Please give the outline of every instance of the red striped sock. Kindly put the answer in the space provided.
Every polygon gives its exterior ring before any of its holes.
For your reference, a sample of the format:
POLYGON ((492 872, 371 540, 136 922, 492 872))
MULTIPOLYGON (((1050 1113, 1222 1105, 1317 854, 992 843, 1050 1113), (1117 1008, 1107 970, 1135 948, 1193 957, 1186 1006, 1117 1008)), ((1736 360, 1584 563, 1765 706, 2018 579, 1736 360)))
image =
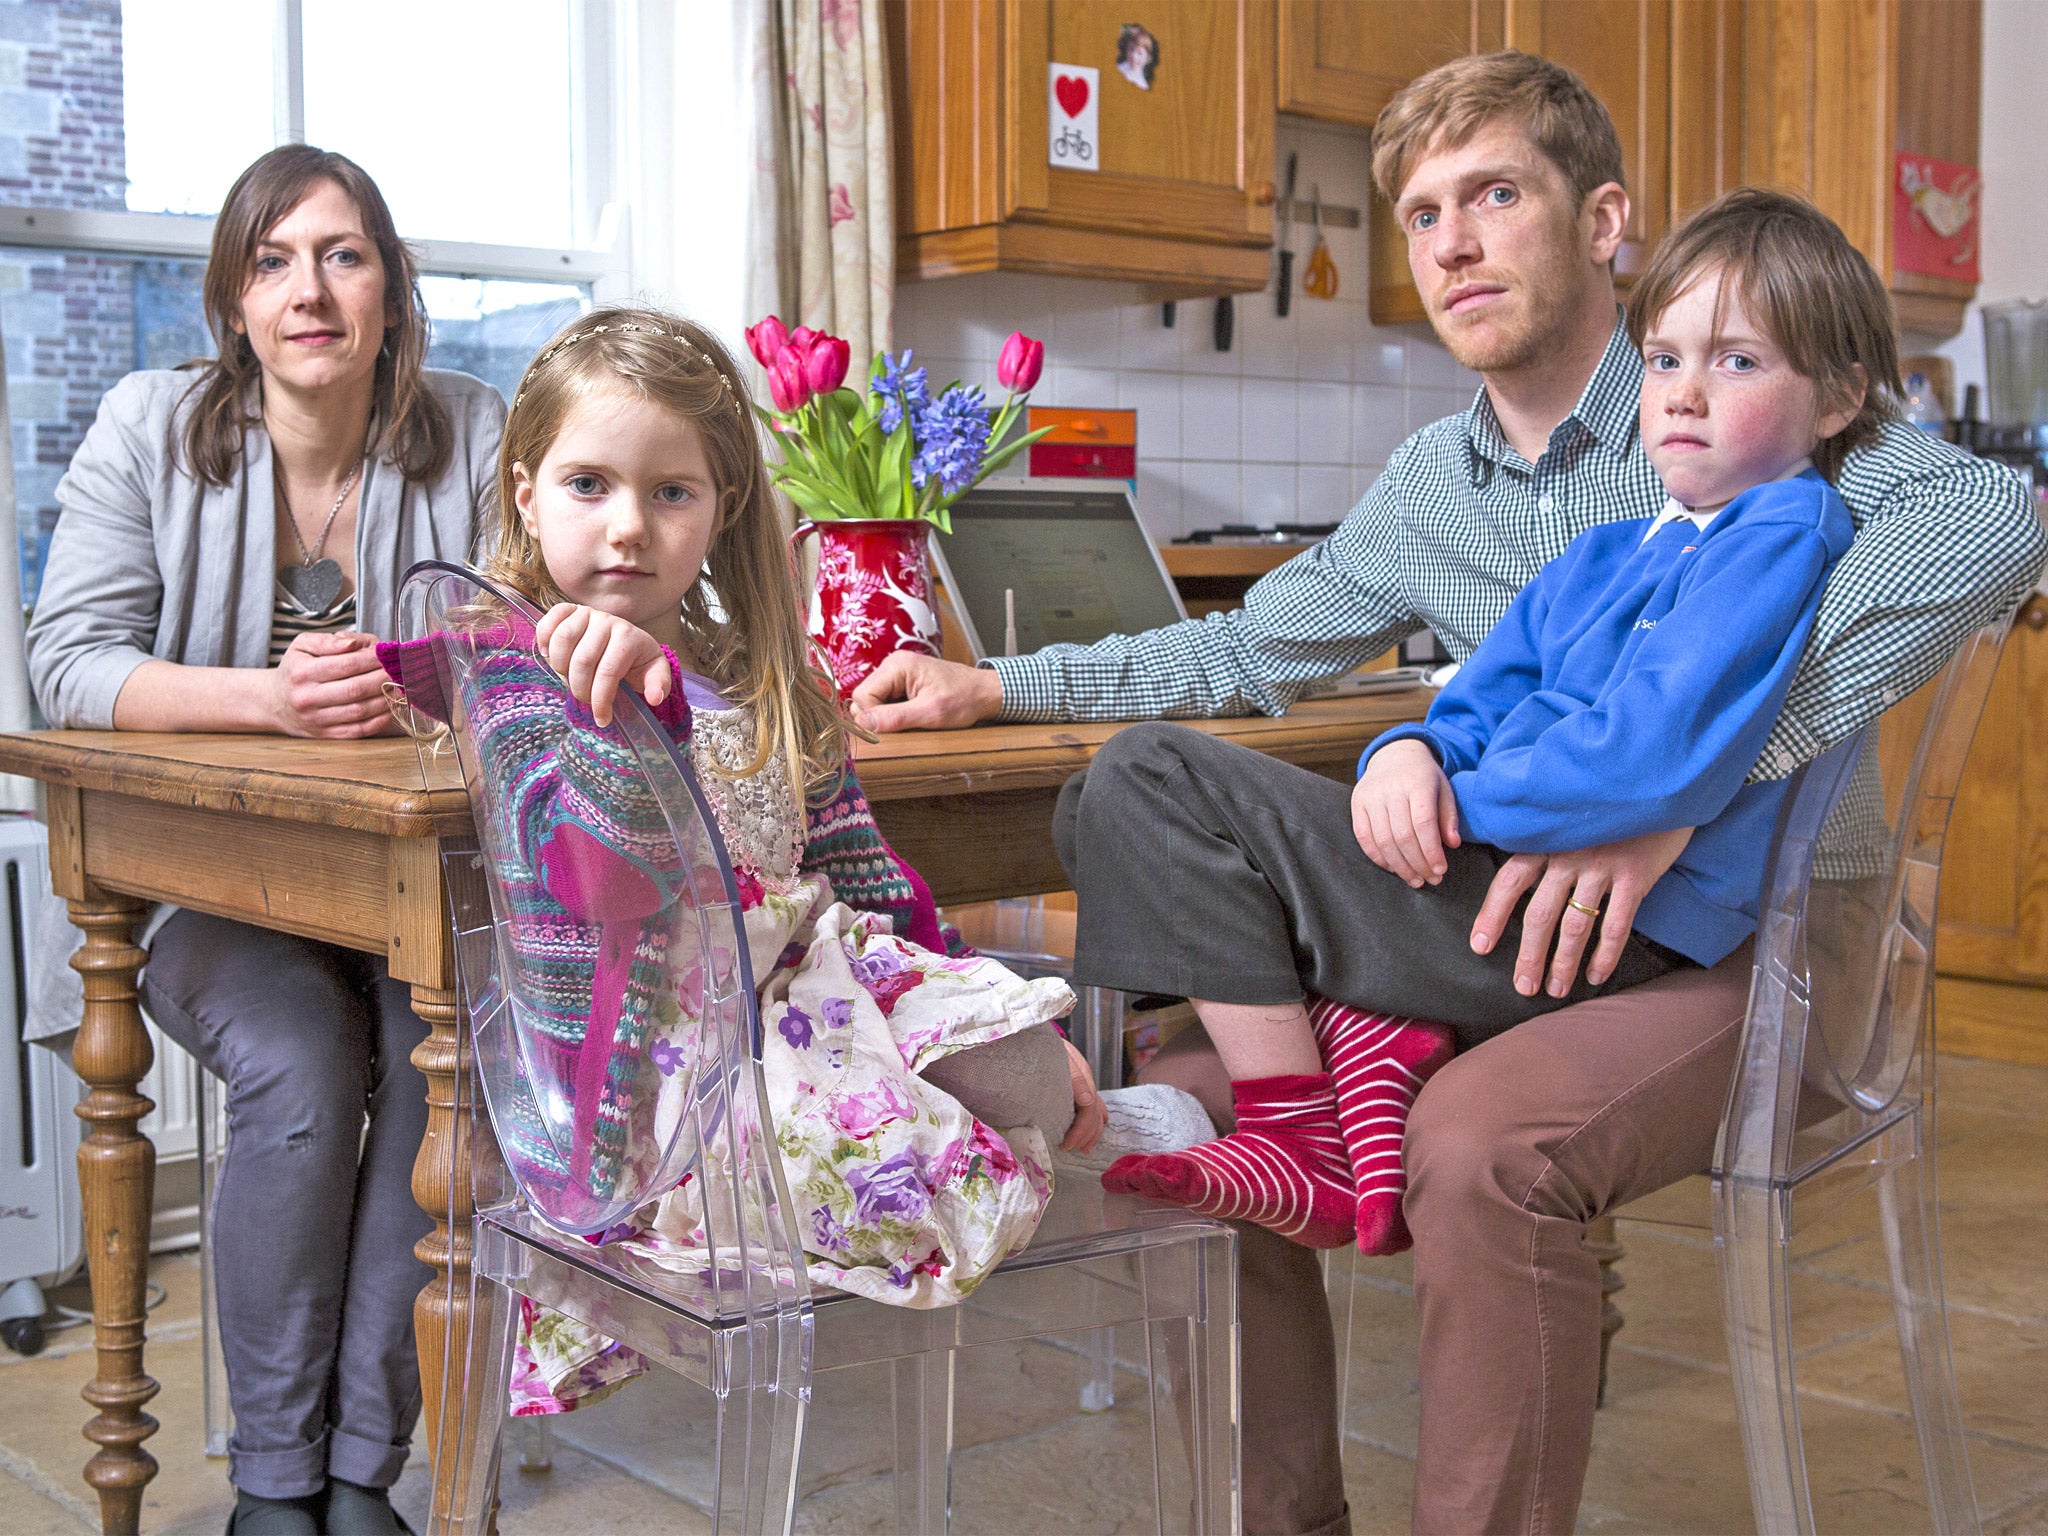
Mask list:
POLYGON ((1237 1126, 1231 1134, 1177 1153, 1126 1155, 1102 1174, 1103 1186, 1113 1192, 1139 1195, 1223 1219, 1251 1221, 1311 1248, 1336 1248, 1352 1240, 1357 1197, 1328 1073, 1246 1079, 1232 1084, 1237 1126))
POLYGON ((1321 1054, 1331 1074, 1340 1124, 1355 1179, 1357 1240, 1360 1251, 1374 1255, 1398 1254, 1413 1244, 1401 1210, 1406 1181, 1402 1155, 1406 1122, 1416 1096, 1424 1082, 1452 1058, 1455 1048, 1452 1033, 1446 1026, 1364 1011, 1311 995, 1308 1011, 1321 1054))

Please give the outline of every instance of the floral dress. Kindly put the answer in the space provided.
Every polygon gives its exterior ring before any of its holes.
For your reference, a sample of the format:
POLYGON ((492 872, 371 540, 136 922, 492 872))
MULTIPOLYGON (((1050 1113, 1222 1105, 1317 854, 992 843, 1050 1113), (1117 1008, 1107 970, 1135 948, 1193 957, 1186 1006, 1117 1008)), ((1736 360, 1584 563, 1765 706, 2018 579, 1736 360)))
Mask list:
MULTIPOLYGON (((928 891, 882 838, 853 773, 800 820, 787 762, 781 755, 745 779, 726 774, 753 759, 754 717, 678 666, 683 685, 654 714, 688 752, 737 875, 763 1027, 762 1065, 791 1205, 787 1212, 815 1282, 895 1305, 934 1307, 957 1303, 1033 1235, 1051 1194, 1051 1154, 1040 1128, 987 1126, 919 1073, 935 1060, 1064 1016, 1074 999, 1064 981, 1020 978, 992 959, 947 954, 928 891)), ((516 821, 526 829, 548 951, 558 960, 581 914, 546 846, 550 816, 621 860, 612 892, 659 867, 619 829, 633 820, 607 807, 605 734, 575 705, 561 730, 560 681, 524 647, 508 647, 464 699, 479 753, 500 759, 495 781, 518 785, 516 821)), ((526 1302, 512 1385, 514 1414, 559 1413, 593 1400, 646 1367, 638 1354, 579 1323, 526 1302)), ((668 1192, 604 1235, 641 1259, 682 1272, 697 1268, 700 1179, 668 1192)), ((409 663, 409 643, 379 649, 416 708, 445 718, 419 685, 430 669, 409 663)), ((587 947, 596 955, 604 941, 593 925, 587 947)))

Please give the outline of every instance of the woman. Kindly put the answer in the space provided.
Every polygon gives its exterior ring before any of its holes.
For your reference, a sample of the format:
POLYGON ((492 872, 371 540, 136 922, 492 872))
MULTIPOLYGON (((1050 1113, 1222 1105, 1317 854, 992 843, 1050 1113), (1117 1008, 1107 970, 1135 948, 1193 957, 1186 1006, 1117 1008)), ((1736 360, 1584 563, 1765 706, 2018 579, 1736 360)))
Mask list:
MULTIPOLYGON (((365 737, 392 729, 373 640, 394 634, 398 583, 414 560, 468 556, 479 503, 494 475, 504 407, 477 379, 422 368, 429 333, 412 262, 373 181, 345 157, 294 144, 261 157, 236 182, 218 219, 203 291, 219 358, 188 370, 135 372, 111 390, 57 492, 61 511, 27 645, 32 683, 53 726, 365 737)), ((215 1202, 215 1267, 234 1421, 230 1474, 239 1496, 229 1531, 254 1536, 402 1530, 388 1503, 421 1405, 411 1308, 430 1271, 411 1252, 430 1225, 410 1195, 410 1171, 425 1126, 424 1079, 408 1058, 427 1030, 377 958, 189 911, 160 908, 145 930, 144 1004, 158 1025, 226 1083, 231 1136, 215 1202)), ((44 923, 56 944, 75 945, 69 924, 44 923)))

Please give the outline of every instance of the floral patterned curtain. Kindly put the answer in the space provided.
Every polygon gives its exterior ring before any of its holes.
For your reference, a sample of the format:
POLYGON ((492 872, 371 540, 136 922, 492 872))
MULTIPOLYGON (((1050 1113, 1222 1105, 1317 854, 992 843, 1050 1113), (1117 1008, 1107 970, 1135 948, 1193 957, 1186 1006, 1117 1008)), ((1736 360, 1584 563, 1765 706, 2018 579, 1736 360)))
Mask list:
POLYGON ((874 352, 891 344, 894 273, 893 191, 886 55, 878 0, 748 0, 754 110, 754 182, 750 223, 749 318, 771 313, 846 338, 860 373, 874 352))

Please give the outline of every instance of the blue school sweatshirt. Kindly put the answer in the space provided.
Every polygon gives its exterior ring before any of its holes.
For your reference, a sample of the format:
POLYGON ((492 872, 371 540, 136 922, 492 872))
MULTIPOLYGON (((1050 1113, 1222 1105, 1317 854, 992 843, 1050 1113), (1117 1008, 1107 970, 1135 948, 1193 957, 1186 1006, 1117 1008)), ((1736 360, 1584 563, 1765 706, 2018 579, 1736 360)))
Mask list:
POLYGON ((1769 842, 1786 783, 1744 784, 1776 720, 1809 636, 1829 571, 1851 544, 1854 524, 1836 491, 1812 469, 1736 496, 1702 531, 1688 520, 1633 520, 1590 528, 1538 573, 1436 700, 1423 723, 1400 726, 1373 741, 1358 766, 1391 741, 1419 738, 1435 752, 1456 794, 1462 837, 1514 852, 1561 853, 1682 826, 1697 829, 1677 861, 1643 900, 1634 930, 1706 966, 1719 962, 1753 932, 1769 842))

